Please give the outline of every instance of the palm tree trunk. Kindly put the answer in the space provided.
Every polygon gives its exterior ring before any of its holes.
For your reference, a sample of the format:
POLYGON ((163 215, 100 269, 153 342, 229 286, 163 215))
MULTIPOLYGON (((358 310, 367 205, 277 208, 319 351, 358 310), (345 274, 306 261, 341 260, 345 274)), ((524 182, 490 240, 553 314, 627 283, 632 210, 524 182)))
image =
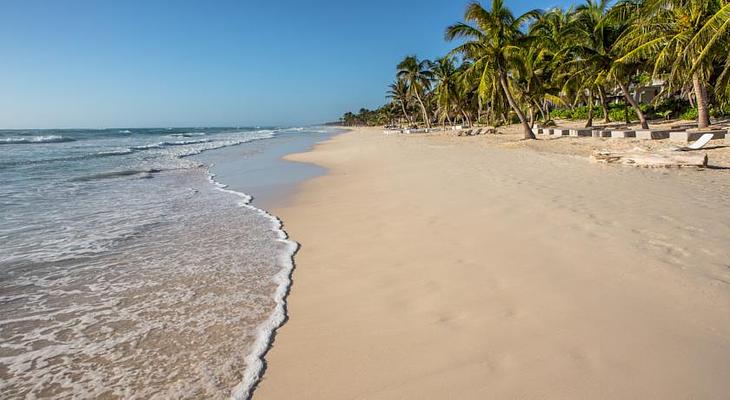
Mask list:
POLYGON ((430 122, 426 108, 418 92, 418 90, 414 90, 417 99, 421 107, 423 115, 424 121, 426 123, 426 127, 430 129, 430 122))
POLYGON ((624 83, 617 79, 618 83, 625 98, 634 110, 636 114, 640 121, 642 129, 650 129, 647 121, 637 102, 635 100, 630 94, 627 87, 624 83))
POLYGON ((506 77, 506 74, 502 73, 500 75, 500 83, 507 98, 510 105, 517 115, 520 120, 523 127, 524 135, 524 139, 536 139, 536 138, 531 128, 528 124, 527 120, 523 112, 518 106, 515 101, 510 90, 509 89, 506 77))
POLYGON ((608 108, 607 103, 603 89, 599 86, 598 92, 600 101, 604 116, 604 122, 606 123, 610 123, 609 112, 608 108))
POLYGON ((411 123, 410 117, 407 112, 405 106, 403 102, 401 102, 401 108, 404 115, 406 119, 409 124, 411 123))
POLYGON ((534 127, 534 118, 535 114, 534 109, 534 105, 530 105, 529 108, 529 125, 531 128, 534 127))
POLYGON ((593 123, 593 102, 594 104, 593 94, 591 90, 588 90, 588 119, 585 126, 587 128, 592 127, 593 123))
POLYGON ((698 115, 698 128, 707 128, 710 124, 709 110, 707 106, 708 100, 707 98, 708 96, 706 88, 702 83, 698 74, 694 73, 692 78, 696 101, 697 105, 698 115))
POLYGON ((546 100, 544 100, 542 105, 539 109, 544 110, 543 119, 544 119, 544 123, 547 124, 551 119, 549 102, 546 100))
POLYGON ((467 114, 466 110, 462 110, 462 113, 465 119, 466 125, 470 127, 472 126, 472 122, 470 118, 468 112, 467 114))
POLYGON ((545 122, 546 124, 547 120, 546 114, 545 112, 541 106, 536 100, 535 103, 535 104, 538 109, 539 112, 544 123, 545 122))
POLYGON ((482 120, 482 97, 477 95, 477 123, 482 120))

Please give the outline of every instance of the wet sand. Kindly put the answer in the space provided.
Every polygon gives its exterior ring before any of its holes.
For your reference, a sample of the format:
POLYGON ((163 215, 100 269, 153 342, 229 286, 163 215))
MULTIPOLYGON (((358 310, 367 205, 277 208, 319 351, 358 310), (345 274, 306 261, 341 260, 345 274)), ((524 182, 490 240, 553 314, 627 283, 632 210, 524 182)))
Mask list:
POLYGON ((314 164, 286 162, 281 158, 288 154, 310 150, 315 144, 325 140, 344 130, 334 128, 309 128, 304 132, 296 130, 278 132, 274 137, 264 140, 255 141, 236 146, 231 146, 202 153, 194 158, 207 165, 212 165, 211 169, 218 181, 223 182, 231 189, 253 196, 252 205, 269 210, 276 206, 285 204, 294 192, 298 183, 325 173, 326 169, 314 164))
POLYGON ((466 140, 444 136, 389 136, 367 129, 343 134, 289 159, 327 167, 328 174, 303 183, 289 204, 272 210, 283 219, 289 236, 301 244, 288 303, 289 320, 279 331, 267 357, 268 369, 253 398, 260 399, 507 399, 649 399, 722 399, 730 392, 730 232, 730 180, 725 172, 688 170, 659 171, 591 164, 583 157, 561 155, 518 146, 496 146, 478 138, 466 140))

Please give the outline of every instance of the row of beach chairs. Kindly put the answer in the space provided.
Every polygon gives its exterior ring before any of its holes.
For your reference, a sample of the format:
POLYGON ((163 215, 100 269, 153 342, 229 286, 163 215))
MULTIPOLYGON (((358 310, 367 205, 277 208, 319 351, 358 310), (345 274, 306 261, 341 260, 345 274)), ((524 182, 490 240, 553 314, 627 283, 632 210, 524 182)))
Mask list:
POLYGON ((417 128, 395 129, 386 129, 382 132, 385 134, 394 134, 403 133, 408 134, 425 133, 429 133, 436 132, 444 130, 439 127, 436 128, 421 128, 415 129, 417 128))
POLYGON ((496 128, 492 127, 487 127, 485 128, 461 129, 455 129, 453 133, 457 136, 473 136, 489 134, 497 134, 496 128))
POLYGON ((592 128, 565 128, 555 127, 547 128, 537 127, 533 128, 533 133, 540 136, 554 138, 565 136, 572 137, 590 137, 613 138, 631 138, 651 140, 668 139, 673 142, 688 143, 704 138, 710 140, 719 139, 723 139, 730 134, 727 130, 718 128, 698 130, 690 127, 671 126, 667 129, 628 130, 617 128, 596 127, 592 128))

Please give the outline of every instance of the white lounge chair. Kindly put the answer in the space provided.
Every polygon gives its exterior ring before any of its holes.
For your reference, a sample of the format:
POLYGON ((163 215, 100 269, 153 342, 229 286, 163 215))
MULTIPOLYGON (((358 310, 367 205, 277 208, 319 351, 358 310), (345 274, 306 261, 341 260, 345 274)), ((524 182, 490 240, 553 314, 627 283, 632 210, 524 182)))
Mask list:
POLYGON ((709 141, 713 139, 715 135, 714 133, 707 133, 702 135, 699 139, 692 143, 684 147, 677 148, 677 150, 682 151, 686 151, 697 150, 702 148, 709 143, 709 141))

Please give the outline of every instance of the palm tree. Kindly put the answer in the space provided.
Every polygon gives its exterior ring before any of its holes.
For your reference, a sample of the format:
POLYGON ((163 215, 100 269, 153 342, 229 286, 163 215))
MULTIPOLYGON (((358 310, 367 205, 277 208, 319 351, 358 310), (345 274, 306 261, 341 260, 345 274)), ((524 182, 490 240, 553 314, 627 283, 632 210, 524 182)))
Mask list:
POLYGON ((405 118, 408 123, 412 123, 410 116, 407 111, 410 96, 409 91, 409 87, 406 81, 402 79, 397 79, 389 85, 389 89, 387 93, 387 97, 391 99, 395 104, 399 105, 402 112, 405 118))
POLYGON ((693 73, 704 65, 709 61, 714 61, 718 65, 722 65, 722 67, 714 87, 716 96, 726 102, 730 101, 730 54, 727 50, 730 46, 730 2, 725 1, 714 14, 706 22, 693 38, 690 42, 686 49, 687 53, 697 55, 694 61, 691 72, 693 73))
POLYGON ((550 72, 550 57, 544 48, 538 44, 538 45, 527 48, 520 49, 518 56, 514 58, 512 76, 514 85, 517 89, 522 104, 527 104, 529 111, 529 123, 531 127, 534 126, 535 116, 535 110, 538 109, 545 119, 546 117, 541 105, 546 94, 545 90, 548 86, 546 80, 551 79, 550 72))
POLYGON ((549 121, 548 103, 560 104, 564 102, 559 95, 565 91, 566 77, 563 71, 564 64, 570 61, 569 46, 566 46, 566 38, 573 27, 571 23, 575 11, 571 8, 566 11, 559 8, 553 8, 539 16, 529 28, 529 34, 537 39, 531 46, 538 51, 533 53, 537 57, 538 65, 534 66, 535 72, 540 81, 539 85, 535 90, 541 92, 542 98, 537 102, 538 109, 542 115, 545 122, 549 121))
POLYGON ((570 46, 571 60, 568 65, 574 67, 577 75, 585 77, 581 89, 587 89, 592 92, 598 92, 606 119, 608 118, 607 108, 605 102, 604 88, 610 84, 614 84, 619 87, 625 99, 634 110, 643 128, 648 130, 648 122, 638 103, 629 92, 629 82, 640 66, 635 63, 617 63, 620 56, 617 42, 629 23, 630 10, 635 7, 633 0, 629 0, 618 4, 611 9, 609 0, 587 0, 584 4, 577 7, 568 39, 576 44, 570 46))
POLYGON ((424 103, 423 98, 428 90, 430 90, 433 77, 431 70, 431 62, 428 60, 420 60, 415 56, 407 56, 397 65, 397 77, 404 80, 408 84, 410 95, 415 96, 420 106, 426 126, 430 128, 430 121, 426 107, 424 103))
POLYGON ((504 4, 503 0, 492 0, 490 11, 485 10, 479 2, 468 4, 464 17, 465 22, 458 23, 448 27, 445 36, 447 40, 453 40, 458 38, 465 39, 464 43, 456 47, 451 53, 462 55, 473 62, 472 67, 478 70, 484 79, 496 82, 500 85, 512 109, 518 117, 523 127, 525 139, 534 139, 535 137, 523 111, 517 103, 510 86, 512 64, 516 57, 519 49, 527 44, 529 37, 521 31, 522 25, 540 14, 536 11, 531 11, 516 18, 504 4))
MULTIPOLYGON (((706 46, 701 46, 709 38, 703 34, 714 29, 702 30, 707 24, 723 8, 721 0, 646 0, 642 5, 630 29, 622 37, 620 43, 627 53, 618 61, 622 63, 631 63, 650 62, 653 66, 653 77, 665 76, 670 91, 680 89, 691 81, 698 110, 698 127, 704 128, 710 125, 707 88, 713 68, 713 57, 702 53, 706 46)), ((714 23, 716 33, 723 37, 721 30, 727 31, 727 27, 722 28, 718 18, 714 23)), ((730 12, 726 10, 725 23, 730 12)), ((707 36, 718 37, 711 34, 707 36)))
POLYGON ((441 119, 441 121, 446 120, 451 124, 451 112, 456 108, 458 87, 458 79, 457 70, 452 57, 447 56, 436 60, 432 66, 432 70, 436 83, 434 90, 435 99, 441 119))

